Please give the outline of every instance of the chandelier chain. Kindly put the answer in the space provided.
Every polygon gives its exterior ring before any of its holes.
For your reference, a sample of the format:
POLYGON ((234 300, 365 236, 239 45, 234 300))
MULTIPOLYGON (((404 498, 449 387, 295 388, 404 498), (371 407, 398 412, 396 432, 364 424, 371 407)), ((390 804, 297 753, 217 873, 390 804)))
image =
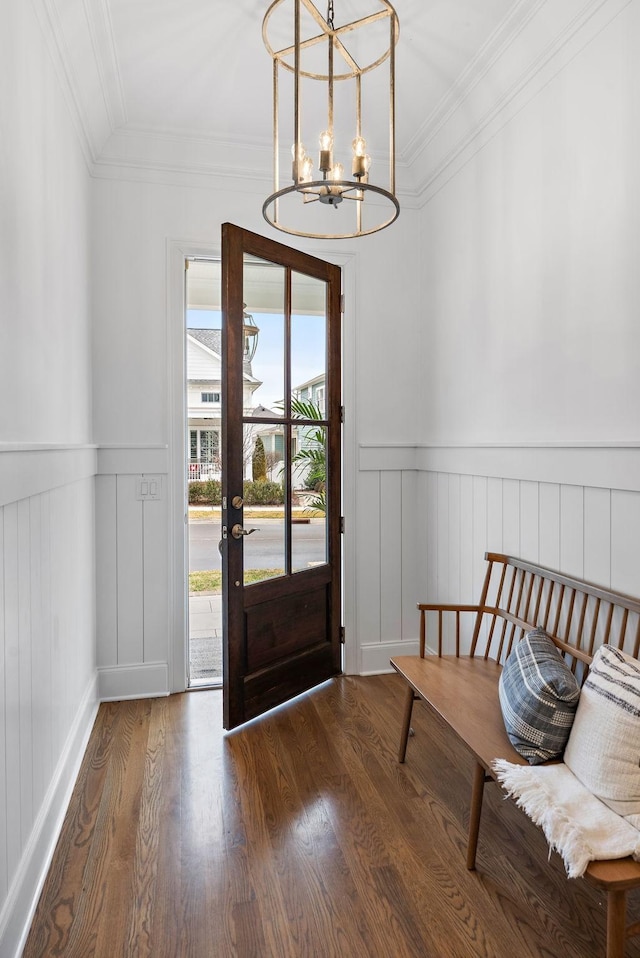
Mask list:
POLYGON ((328 0, 327 23, 330 29, 333 30, 334 28, 334 4, 333 0, 328 0))

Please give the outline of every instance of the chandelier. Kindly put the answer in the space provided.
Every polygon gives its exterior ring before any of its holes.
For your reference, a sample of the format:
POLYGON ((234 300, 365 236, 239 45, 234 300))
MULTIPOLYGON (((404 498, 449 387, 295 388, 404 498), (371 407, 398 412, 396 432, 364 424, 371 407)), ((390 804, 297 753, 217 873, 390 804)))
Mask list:
POLYGON ((274 0, 263 19, 263 41, 273 61, 273 192, 263 203, 263 216, 273 227, 296 236, 333 239, 365 236, 389 226, 399 216, 399 204, 395 194, 395 48, 399 32, 398 16, 388 0, 337 0, 346 19, 336 24, 333 0, 329 0, 326 17, 321 14, 314 0, 274 0), (316 155, 303 144, 316 141, 318 145, 316 155), (380 185, 380 178, 388 170, 388 189, 380 185), (281 156, 281 149, 291 149, 290 160, 281 156), (377 158, 374 163, 368 150, 367 142, 377 158), (289 182, 281 181, 281 169, 289 182), (388 165, 385 149, 388 145, 388 165))

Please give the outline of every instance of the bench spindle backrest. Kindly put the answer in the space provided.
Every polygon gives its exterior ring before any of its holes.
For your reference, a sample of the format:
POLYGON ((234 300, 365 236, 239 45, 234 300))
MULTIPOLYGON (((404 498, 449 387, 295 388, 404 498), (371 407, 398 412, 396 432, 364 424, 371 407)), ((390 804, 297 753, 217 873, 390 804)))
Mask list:
POLYGON ((637 658, 640 650, 640 600, 587 583, 517 558, 495 553, 486 553, 487 569, 471 644, 471 655, 479 655, 503 663, 515 644, 528 631, 539 626, 547 631, 564 655, 568 665, 583 681, 594 653, 601 644, 608 643, 637 658))

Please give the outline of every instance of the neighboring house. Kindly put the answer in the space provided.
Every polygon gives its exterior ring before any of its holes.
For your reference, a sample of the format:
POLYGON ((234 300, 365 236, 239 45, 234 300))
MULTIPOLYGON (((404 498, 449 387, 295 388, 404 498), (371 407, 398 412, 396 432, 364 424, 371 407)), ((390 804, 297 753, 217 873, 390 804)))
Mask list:
MULTIPOLYGON (((282 470, 279 464, 284 459, 284 433, 282 427, 274 424, 257 430, 257 434, 262 440, 267 458, 267 468, 270 478, 276 481, 280 481, 282 477, 282 470)), ((293 396, 298 399, 314 403, 319 409, 322 415, 325 416, 325 397, 326 375, 323 373, 293 388, 293 396)), ((313 442, 308 439, 309 427, 294 427, 292 431, 292 447, 291 452, 294 457, 299 450, 312 446, 313 442)), ((270 419, 277 418, 278 414, 261 406, 253 411, 253 416, 263 416, 270 419)), ((308 468, 305 464, 296 467, 295 476, 295 485, 302 484, 308 468)))
POLYGON ((294 388, 293 392, 295 397, 301 400, 313 402, 319 409, 322 415, 325 416, 325 396, 326 376, 324 372, 294 388))
MULTIPOLYGON (((188 453, 188 479, 199 479, 220 478, 220 450, 222 406, 221 401, 221 329, 188 328, 187 333, 187 397, 189 444, 188 453)), ((251 363, 247 358, 244 363, 243 407, 247 413, 252 410, 254 393, 262 383, 252 376, 251 363)))
MULTIPOLYGON (((256 427, 256 437, 262 439, 267 465, 267 475, 270 480, 280 481, 282 477, 282 469, 280 464, 284 458, 284 431, 281 425, 272 423, 268 426, 262 427, 256 427)), ((252 415, 273 421, 281 414, 263 406, 258 406, 253 411, 252 415)))

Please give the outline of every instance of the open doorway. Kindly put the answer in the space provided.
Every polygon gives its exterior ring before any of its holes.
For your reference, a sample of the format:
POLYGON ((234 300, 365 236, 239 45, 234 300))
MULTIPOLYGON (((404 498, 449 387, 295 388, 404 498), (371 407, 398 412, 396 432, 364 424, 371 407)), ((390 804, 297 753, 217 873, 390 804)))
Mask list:
MULTIPOLYGON (((326 566, 328 526, 323 504, 325 475, 315 474, 325 461, 323 443, 317 443, 317 434, 325 431, 327 352, 324 285, 296 273, 292 287, 294 314, 291 321, 293 349, 288 345, 292 399, 300 425, 286 427, 283 422, 284 384, 283 367, 284 332, 283 305, 278 298, 282 291, 283 268, 259 259, 247 267, 246 293, 242 316, 242 374, 240 410, 247 423, 242 429, 241 470, 244 524, 259 529, 259 534, 245 541, 243 584, 261 583, 284 575, 289 552, 295 561, 289 573, 326 566), (285 477, 285 465, 289 459, 290 478, 285 477), (313 414, 320 422, 304 423, 313 414), (291 452, 285 456, 285 441, 291 452)), ((191 689, 221 685, 223 677, 222 462, 224 409, 221 283, 222 272, 220 259, 196 258, 187 260, 185 305, 186 409, 185 477, 188 503, 188 684, 191 689)))
POLYGON ((222 572, 219 545, 221 534, 221 498, 222 368, 220 290, 221 272, 219 259, 191 259, 187 261, 185 309, 186 403, 186 428, 185 473, 188 507, 188 618, 189 632, 188 683, 190 688, 217 686, 222 684, 222 572))

